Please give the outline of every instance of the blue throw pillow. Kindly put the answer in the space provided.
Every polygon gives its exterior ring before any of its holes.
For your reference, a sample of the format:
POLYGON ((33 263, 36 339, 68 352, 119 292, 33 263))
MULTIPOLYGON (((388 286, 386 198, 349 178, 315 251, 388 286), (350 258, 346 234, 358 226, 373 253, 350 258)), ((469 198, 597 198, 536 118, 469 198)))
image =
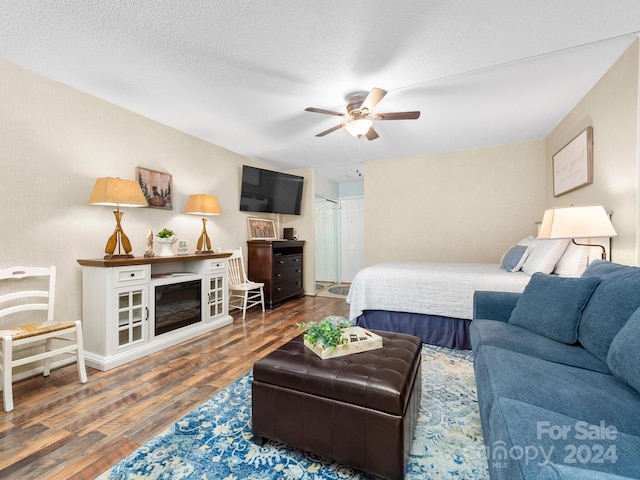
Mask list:
POLYGON ((611 342, 632 315, 640 306, 640 268, 622 265, 603 260, 594 260, 583 274, 582 278, 590 276, 600 277, 601 281, 600 285, 594 293, 583 313, 578 330, 578 340, 585 349, 606 363, 611 342))
POLYGON ((526 259, 525 254, 528 248, 527 246, 519 245, 514 245, 504 254, 501 260, 501 265, 506 271, 511 272, 520 270, 522 265, 526 259))
POLYGON ((570 344, 577 342, 579 320, 583 310, 600 281, 599 277, 574 278, 560 277, 536 272, 532 277, 521 296, 518 300, 509 320, 512 324, 517 325, 539 334, 563 343, 570 344))
POLYGON ((612 373, 639 392, 640 392, 640 307, 629 319, 625 325, 614 338, 611 344, 608 352, 607 363, 612 373))

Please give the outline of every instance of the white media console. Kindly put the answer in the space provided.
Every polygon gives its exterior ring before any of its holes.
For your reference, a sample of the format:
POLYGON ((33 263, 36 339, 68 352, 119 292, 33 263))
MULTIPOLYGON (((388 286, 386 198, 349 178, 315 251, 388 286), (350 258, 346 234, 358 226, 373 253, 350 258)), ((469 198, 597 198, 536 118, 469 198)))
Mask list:
POLYGON ((228 313, 228 294, 227 259, 229 253, 144 258, 77 260, 82 267, 83 311, 83 326, 85 357, 88 366, 101 370, 107 370, 232 323, 232 318, 228 313))

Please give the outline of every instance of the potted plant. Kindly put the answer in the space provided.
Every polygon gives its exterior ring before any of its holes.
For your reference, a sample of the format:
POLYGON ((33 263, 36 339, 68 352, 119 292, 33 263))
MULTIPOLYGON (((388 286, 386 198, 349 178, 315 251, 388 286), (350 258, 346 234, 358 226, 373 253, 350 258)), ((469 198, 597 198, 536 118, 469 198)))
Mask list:
POLYGON ((158 243, 163 247, 159 255, 159 256, 164 257, 169 256, 173 256, 174 254, 171 247, 176 242, 178 238, 176 234, 170 229, 165 228, 156 234, 158 238, 158 243))
POLYGON ((322 350, 331 349, 343 344, 348 343, 348 339, 343 338, 343 333, 345 328, 349 327, 349 323, 345 321, 336 321, 329 318, 318 322, 302 323, 298 324, 298 328, 307 328, 304 337, 304 341, 314 347, 318 347, 322 350))

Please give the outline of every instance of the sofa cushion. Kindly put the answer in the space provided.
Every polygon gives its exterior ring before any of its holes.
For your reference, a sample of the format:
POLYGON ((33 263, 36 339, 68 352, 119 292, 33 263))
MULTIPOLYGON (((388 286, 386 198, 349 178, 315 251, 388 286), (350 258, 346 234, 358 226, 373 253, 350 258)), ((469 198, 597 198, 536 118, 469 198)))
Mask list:
POLYGON ((619 432, 617 426, 605 420, 595 423, 586 422, 580 417, 560 414, 551 410, 508 398, 499 398, 494 406, 490 420, 490 438, 485 438, 491 476, 492 480, 499 479, 536 478, 543 473, 543 467, 550 463, 561 465, 563 474, 576 473, 575 477, 566 477, 584 479, 593 478, 604 479, 606 473, 636 478, 640 475, 640 465, 637 460, 640 450, 640 437, 619 432))
POLYGON ((559 363, 604 373, 610 373, 608 366, 603 362, 579 345, 569 345, 531 332, 525 328, 501 321, 491 320, 473 320, 469 329, 472 347, 475 352, 488 345, 522 353, 553 362, 559 363))
POLYGON ((591 470, 561 464, 549 463, 540 469, 540 473, 536 478, 536 480, 632 480, 631 477, 621 476, 610 473, 591 470))
POLYGON ((600 278, 600 282, 583 311, 578 329, 578 340, 584 347, 603 361, 607 363, 607 355, 611 342, 634 312, 640 307, 640 268, 621 265, 602 260, 596 260, 587 268, 582 277, 595 276, 600 278))
POLYGON ((607 359, 607 363, 613 374, 627 383, 640 392, 640 307, 630 318, 615 337, 610 346, 607 359))
POLYGON ((509 319, 509 323, 523 327, 531 331, 558 341, 569 344, 576 342, 578 337, 578 326, 582 312, 592 294, 600 282, 599 278, 593 276, 582 278, 566 278, 539 273, 535 273, 525 288, 516 305, 509 319))
POLYGON ((631 387, 614 376, 551 362, 515 352, 486 345, 474 354, 474 366, 480 411, 483 427, 487 424, 495 401, 500 398, 511 398, 583 420, 596 425, 603 420, 608 424, 615 425, 619 431, 632 435, 640 435, 640 395, 631 387))

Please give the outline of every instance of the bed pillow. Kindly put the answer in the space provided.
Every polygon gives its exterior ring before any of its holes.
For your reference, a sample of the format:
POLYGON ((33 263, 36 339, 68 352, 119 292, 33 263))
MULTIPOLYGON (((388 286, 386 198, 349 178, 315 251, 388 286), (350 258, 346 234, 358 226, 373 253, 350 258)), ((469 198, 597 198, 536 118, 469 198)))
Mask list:
POLYGON ((567 278, 539 273, 534 273, 516 304, 508 322, 562 343, 571 344, 577 342, 578 332, 578 326, 582 312, 593 292, 600 282, 600 277, 567 278))
POLYGON ((522 268, 525 273, 532 275, 537 272, 550 274, 564 253, 568 245, 570 240, 566 239, 538 239, 529 254, 522 268))
POLYGON ((509 272, 516 272, 520 270, 526 259, 527 255, 528 247, 521 245, 514 245, 507 250, 503 256, 500 262, 502 268, 509 272))
POLYGON ((538 239, 532 236, 529 236, 524 238, 517 243, 517 245, 521 245, 525 246, 532 247, 538 242, 538 239))
POLYGON ((589 247, 577 245, 571 241, 567 247, 567 248, 555 267, 552 273, 565 277, 580 277, 587 267, 589 258, 589 247))

